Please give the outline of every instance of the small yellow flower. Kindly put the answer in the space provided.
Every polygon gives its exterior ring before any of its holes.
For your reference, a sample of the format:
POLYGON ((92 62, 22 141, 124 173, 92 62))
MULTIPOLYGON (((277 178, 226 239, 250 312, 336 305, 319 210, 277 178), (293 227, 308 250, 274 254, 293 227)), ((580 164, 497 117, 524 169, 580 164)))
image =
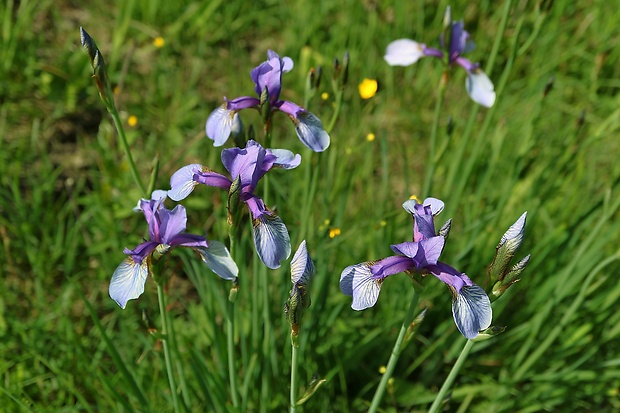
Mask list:
POLYGON ((378 89, 378 84, 376 80, 365 78, 358 86, 359 93, 362 99, 369 99, 375 96, 378 89))
POLYGON ((385 227, 387 225, 387 221, 383 220, 380 222, 380 226, 383 227, 385 227))
POLYGON ((366 138, 367 140, 367 141, 371 142, 375 140, 375 136, 376 137, 374 133, 369 133, 366 138))
POLYGON ((382 375, 386 373, 386 366, 381 366, 379 369, 379 373, 382 374, 382 375))
POLYGON ((119 95, 121 91, 120 87, 118 86, 114 86, 113 89, 113 94, 115 95, 119 95))
POLYGON ((165 45, 165 41, 163 37, 159 36, 153 40, 153 45, 157 48, 161 48, 165 45))
POLYGON ((327 92, 323 92, 321 95, 321 97, 323 100, 327 100, 329 98, 329 94, 327 92))
POLYGON ((414 194, 415 195, 411 195, 409 198, 410 200, 414 200, 418 203, 420 203, 419 198, 414 194))
POLYGON ((136 126, 138 122, 138 118, 134 115, 130 115, 132 116, 129 116, 127 122, 130 127, 134 127, 136 126))
POLYGON ((341 230, 338 228, 331 228, 329 231, 329 237, 332 238, 332 239, 341 234, 341 230))

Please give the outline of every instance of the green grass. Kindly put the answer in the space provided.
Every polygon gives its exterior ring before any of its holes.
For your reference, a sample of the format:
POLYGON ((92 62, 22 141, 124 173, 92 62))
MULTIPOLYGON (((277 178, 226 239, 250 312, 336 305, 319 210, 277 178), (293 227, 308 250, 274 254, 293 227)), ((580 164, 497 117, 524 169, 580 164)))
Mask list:
MULTIPOLYGON (((443 258, 482 285, 500 235, 527 209, 526 239, 517 257, 533 254, 522 280, 494 304, 494 325, 507 326, 506 333, 475 345, 452 389, 448 412, 614 411, 620 407, 618 283, 620 227, 618 208, 620 103, 619 14, 611 1, 556 2, 546 11, 535 1, 511 2, 505 32, 500 26, 505 3, 451 4, 454 19, 463 19, 477 46, 467 57, 480 62, 494 82, 499 97, 493 109, 478 108, 466 95, 462 70, 453 70, 440 116, 435 160, 428 158, 429 139, 442 67, 439 61, 427 58, 408 68, 390 68, 382 58, 387 43, 406 36, 436 47, 446 2, 285 2, 168 2, 146 1, 73 3, 30 0, 0 3, 0 267, 0 410, 22 412, 173 411, 160 336, 146 329, 143 312, 161 329, 155 282, 147 280, 145 293, 122 310, 107 296, 110 277, 123 258, 122 248, 136 246, 145 234, 144 217, 131 211, 139 196, 111 119, 99 100, 88 59, 79 43, 79 26, 89 31, 105 57, 129 143, 143 180, 147 183, 155 156, 161 165, 157 186, 165 188, 173 171, 195 161, 221 172, 220 153, 204 135, 205 118, 223 99, 254 93, 249 71, 265 60, 267 48, 294 59, 296 67, 283 77, 283 98, 302 104, 307 70, 322 64, 325 101, 316 93, 308 108, 327 123, 333 111, 332 61, 350 52, 349 80, 330 148, 320 156, 304 149, 285 116, 276 114, 273 145, 302 153, 303 164, 295 170, 269 173, 270 201, 288 226, 294 250, 304 237, 318 270, 300 338, 300 385, 305 386, 315 374, 327 380, 299 411, 362 411, 368 407, 414 291, 405 274, 387 279, 376 307, 356 313, 337 285, 345 266, 390 255, 389 245, 411 238, 411 219, 399 205, 411 195, 440 197, 447 204, 439 223, 453 217, 453 227, 443 258), (364 77, 378 79, 381 88, 374 98, 362 102, 356 88, 364 77), (433 193, 421 193, 429 163, 434 162, 433 193), (317 177, 313 204, 306 204, 313 174, 317 177), (156 36, 166 39, 163 49, 152 45, 156 36), (136 127, 126 125, 130 114, 139 118, 136 127), (329 238, 329 228, 341 228, 340 236, 329 238), (489 62, 495 43, 498 55, 489 62), (543 94, 551 78, 554 86, 543 94)), ((228 284, 209 272, 193 254, 175 250, 164 266, 170 276, 166 299, 174 333, 170 341, 179 402, 190 411, 231 411, 226 342, 228 284)), ((241 411, 284 411, 288 405, 290 361, 289 332, 282 309, 290 288, 288 268, 265 271, 255 255, 248 226, 239 245, 240 291, 236 306, 235 359, 241 411)), ((439 281, 429 278, 418 309, 428 308, 424 321, 403 352, 381 406, 384 411, 426 411, 465 344, 450 315, 450 294, 439 281)), ((227 238, 225 193, 201 185, 187 201, 189 231, 223 241, 227 238)), ((260 116, 243 111, 242 121, 261 131, 260 116)))

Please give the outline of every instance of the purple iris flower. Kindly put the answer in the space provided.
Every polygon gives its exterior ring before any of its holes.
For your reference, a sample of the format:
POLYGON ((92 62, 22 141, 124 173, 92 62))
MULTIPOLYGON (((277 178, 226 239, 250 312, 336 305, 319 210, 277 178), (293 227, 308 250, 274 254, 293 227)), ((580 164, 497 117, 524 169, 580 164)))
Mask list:
POLYGON ((341 273, 340 286, 343 293, 353 297, 352 306, 353 310, 361 310, 374 306, 378 298, 382 284, 387 277, 402 272, 423 274, 432 274, 449 287, 453 298, 452 309, 454 319, 458 329, 468 339, 476 338, 479 331, 490 327, 492 312, 489 299, 484 290, 473 282, 464 274, 439 260, 445 241, 445 237, 436 235, 433 217, 443 210, 443 202, 434 198, 426 198, 422 204, 412 200, 406 202, 402 205, 414 217, 414 241, 391 245, 392 250, 397 254, 378 261, 365 262, 347 267, 341 273))
POLYGON ((466 89, 471 99, 477 103, 486 107, 492 107, 496 98, 493 84, 487 75, 482 71, 477 63, 473 63, 461 55, 474 49, 474 44, 470 40, 470 35, 464 28, 463 21, 451 22, 451 34, 449 43, 446 47, 442 37, 441 41, 444 51, 434 48, 428 47, 424 44, 408 39, 401 39, 391 42, 387 47, 384 58, 390 66, 407 66, 413 64, 423 57, 430 56, 442 59, 445 51, 448 56, 448 65, 461 65, 467 72, 466 89))
POLYGON ((233 181, 240 180, 241 188, 240 200, 247 204, 253 219, 253 235, 256 250, 262 262, 271 269, 279 268, 281 260, 287 259, 291 254, 290 238, 286 227, 282 220, 272 211, 267 208, 261 198, 254 193, 259 180, 271 169, 275 167, 290 169, 297 167, 301 161, 300 154, 294 155, 291 151, 280 149, 265 149, 257 142, 250 140, 244 149, 238 148, 227 149, 222 151, 221 159, 231 178, 212 171, 199 164, 190 164, 175 172, 171 178, 171 188, 168 192, 168 196, 175 201, 179 201, 187 197, 198 184, 202 184, 222 188, 229 191, 233 181))
POLYGON ((294 103, 280 99, 282 74, 290 71, 293 67, 293 61, 288 57, 281 57, 272 50, 268 50, 268 60, 251 71, 251 77, 255 84, 255 91, 258 97, 243 96, 231 100, 225 99, 225 103, 211 113, 206 123, 206 135, 213 140, 216 147, 224 144, 230 136, 236 117, 237 112, 244 109, 251 108, 260 109, 262 105, 269 105, 269 111, 278 110, 287 114, 294 123, 297 135, 304 145, 316 152, 323 152, 330 145, 330 138, 318 117, 294 103))
POLYGON ((144 291, 144 286, 147 277, 151 272, 150 266, 154 255, 156 260, 171 249, 177 247, 188 247, 197 251, 210 269, 224 279, 233 280, 238 274, 238 269, 225 246, 221 243, 216 241, 207 242, 206 237, 184 233, 187 220, 185 207, 178 205, 171 211, 162 206, 166 195, 153 193, 158 198, 149 200, 144 199, 140 201, 138 210, 143 212, 148 224, 149 240, 142 243, 132 250, 125 248, 124 253, 129 256, 117 267, 112 277, 109 289, 109 295, 124 309, 128 300, 138 298, 144 291))

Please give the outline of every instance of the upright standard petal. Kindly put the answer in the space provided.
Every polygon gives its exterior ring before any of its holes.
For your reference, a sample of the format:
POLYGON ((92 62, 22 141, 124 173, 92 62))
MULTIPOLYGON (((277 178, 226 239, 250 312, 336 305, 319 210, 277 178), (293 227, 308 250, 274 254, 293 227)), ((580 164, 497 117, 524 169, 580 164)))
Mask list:
POLYGON ((230 110, 227 107, 227 102, 213 111, 209 116, 206 123, 206 133, 208 138, 213 140, 216 147, 221 146, 227 141, 231 133, 234 120, 234 117, 237 116, 236 111, 230 110))
POLYGON ((149 273, 148 264, 148 258, 143 259, 141 262, 135 262, 133 258, 127 257, 116 269, 112 277, 109 289, 109 295, 120 307, 124 309, 128 300, 138 298, 144 291, 144 284, 149 273))
POLYGON ((390 43, 387 47, 384 58, 389 65, 394 66, 407 66, 417 62, 420 58, 424 56, 424 45, 409 39, 400 39, 390 43))
POLYGON ((229 252, 223 243, 211 240, 208 244, 208 247, 204 247, 194 248, 201 256, 206 265, 216 274, 222 278, 228 280, 234 280, 238 275, 239 270, 236 264, 230 255, 229 252))
POLYGON ((472 100, 479 104, 488 108, 492 107, 496 99, 496 95, 493 84, 489 78, 483 71, 478 68, 468 72, 466 80, 466 90, 472 100))
POLYGON ((276 269, 280 267, 280 261, 287 259, 290 256, 291 250, 289 233, 281 218, 266 209, 264 213, 253 219, 253 234, 256 252, 263 263, 270 269, 276 269))
POLYGON ((291 271, 291 280, 293 284, 307 285, 310 281, 315 271, 314 264, 307 250, 306 243, 304 239, 299 246, 290 263, 291 271))
POLYGON ((376 262, 366 262, 346 267, 341 273, 340 284, 341 291, 347 295, 352 296, 352 309, 359 311, 374 306, 377 301, 380 292, 383 279, 378 279, 371 273, 371 268, 376 262))
POLYGON ((454 299, 452 306, 452 310, 455 323, 462 335, 469 339, 473 339, 477 337, 479 331, 486 329, 491 325, 492 317, 492 311, 489 298, 483 289, 475 284, 464 286, 454 299))
POLYGON ((157 215, 159 224, 154 226, 158 232, 157 237, 153 237, 152 240, 160 242, 167 245, 171 245, 173 239, 186 230, 187 216, 185 208, 181 205, 176 205, 173 210, 159 209, 157 215))

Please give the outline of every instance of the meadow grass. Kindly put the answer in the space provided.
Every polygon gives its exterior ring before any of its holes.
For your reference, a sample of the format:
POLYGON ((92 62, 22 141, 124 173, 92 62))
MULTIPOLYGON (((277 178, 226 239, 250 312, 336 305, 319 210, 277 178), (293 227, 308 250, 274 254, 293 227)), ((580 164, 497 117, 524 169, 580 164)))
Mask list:
MULTIPOLYGON (((475 345, 455 382, 446 409, 459 412, 613 411, 620 408, 618 276, 620 252, 618 133, 620 122, 619 14, 613 2, 515 1, 452 4, 452 16, 463 19, 477 46, 468 57, 483 64, 499 96, 491 110, 476 106, 466 95, 464 72, 451 70, 437 129, 434 158, 430 157, 429 139, 442 69, 438 61, 424 59, 409 68, 389 67, 382 58, 388 42, 411 37, 436 47, 447 2, 332 1, 306 2, 173 2, 134 0, 118 3, 11 0, 0 3, 0 261, 3 273, 0 296, 0 411, 174 411, 164 359, 156 284, 148 279, 145 293, 122 310, 107 295, 111 274, 124 257, 123 248, 137 246, 145 234, 144 217, 131 211, 142 194, 134 182, 111 119, 98 98, 87 56, 79 45, 79 26, 87 29, 103 52, 130 147, 143 181, 148 182, 156 157, 160 169, 155 187, 168 188, 171 173, 195 161, 223 173, 219 150, 203 134, 207 116, 223 99, 254 94, 249 71, 265 60, 267 48, 294 59, 295 69, 283 77, 283 98, 307 105, 325 124, 332 115, 335 96, 330 86, 333 60, 350 53, 349 79, 328 151, 317 155, 303 147, 283 113, 275 116, 273 145, 303 154, 298 169, 269 173, 269 206, 275 206, 290 231, 293 250, 305 238, 317 269, 300 339, 299 362, 300 395, 314 375, 327 380, 299 410, 353 412, 367 410, 414 292, 405 274, 387 279, 376 306, 357 313, 337 284, 345 266, 390 255, 389 245, 411 239, 411 219, 400 206, 411 195, 440 197, 447 205, 438 222, 453 218, 453 228, 443 258, 482 286, 499 237, 527 209, 526 239, 517 256, 533 255, 521 281, 494 303, 493 325, 508 327, 503 334, 475 345), (313 98, 303 96, 307 72, 320 64, 324 70, 322 84, 313 98), (379 80, 377 96, 362 101, 356 87, 365 77, 379 80), (160 36, 165 41, 161 49, 152 42, 160 36), (135 127, 127 124, 130 115, 138 118, 135 127), (423 194, 426 179, 433 192, 423 194)), ((291 287, 288 266, 267 271, 255 255, 248 222, 234 254, 240 267, 240 288, 235 310, 234 350, 239 407, 231 406, 226 331, 230 285, 212 274, 191 252, 175 250, 167 261, 166 310, 171 323, 168 338, 180 411, 282 411, 288 408, 290 357, 289 328, 282 309, 291 287)), ((442 283, 429 279, 417 308, 428 309, 412 340, 405 345, 380 408, 384 411, 423 411, 429 408, 465 343, 450 315, 450 295, 442 283)), ((188 208, 188 231, 226 241, 226 193, 201 186, 183 204, 188 208)), ((260 115, 242 112, 244 124, 261 131, 260 115)))

